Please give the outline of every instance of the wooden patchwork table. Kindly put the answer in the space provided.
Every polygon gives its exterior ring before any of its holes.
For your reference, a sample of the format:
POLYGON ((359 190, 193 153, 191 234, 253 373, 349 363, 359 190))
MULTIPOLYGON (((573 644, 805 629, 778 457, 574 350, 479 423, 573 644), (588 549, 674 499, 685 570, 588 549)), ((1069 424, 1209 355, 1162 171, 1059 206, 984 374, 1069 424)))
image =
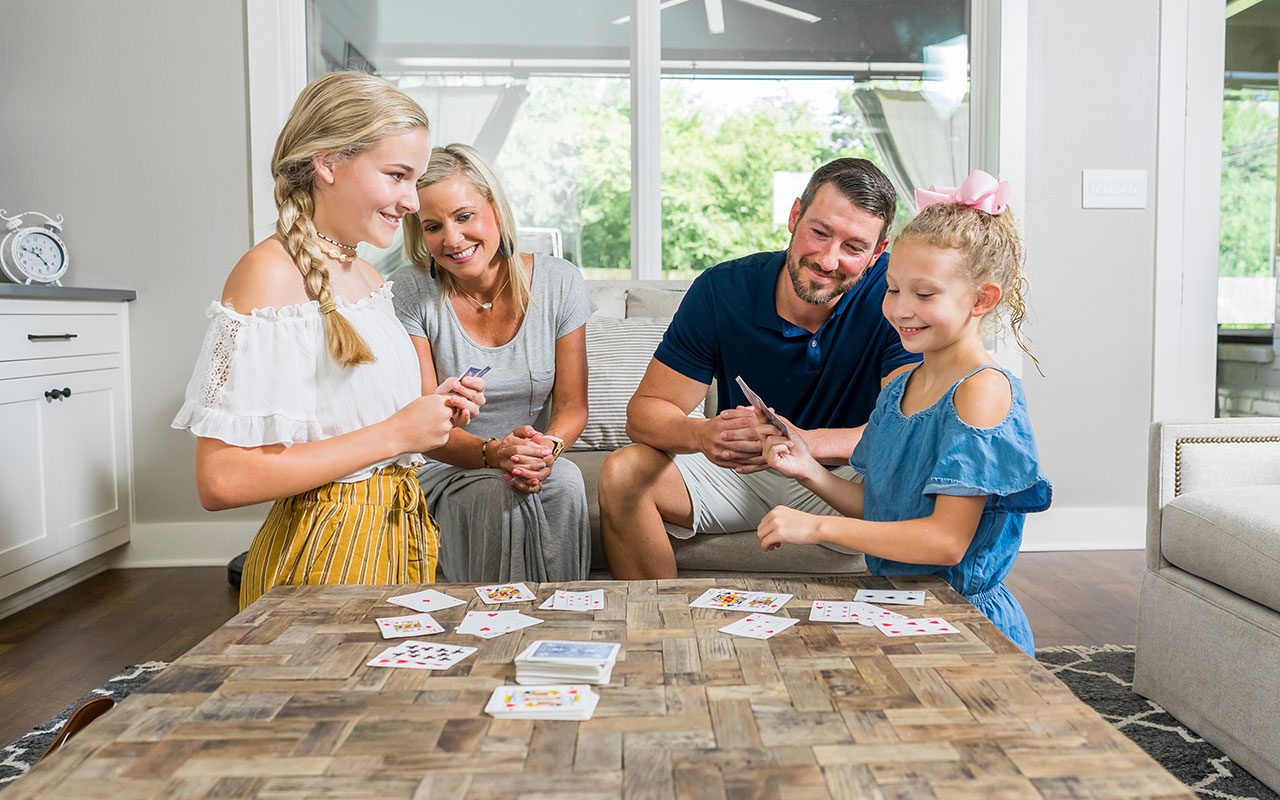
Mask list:
POLYGON ((423 587, 287 587, 276 589, 218 630, 4 793, 4 798, 429 798, 1060 798, 1192 797, 1184 786, 999 633, 993 624, 937 578, 806 577, 536 584, 537 602, 506 605, 547 621, 491 641, 453 634, 452 627, 468 609, 484 607, 469 584, 436 586, 470 603, 432 614, 451 631, 426 640, 476 644, 480 651, 446 672, 371 668, 363 665, 386 646, 373 619, 409 613, 384 598, 423 587), (591 721, 494 720, 481 711, 494 686, 514 682, 513 657, 530 641, 547 637, 622 642, 622 653, 591 721), (895 607, 909 616, 942 616, 962 629, 961 635, 890 639, 871 627, 807 621, 810 600, 852 598, 856 588, 926 588, 925 607, 895 607), (768 641, 731 637, 716 630, 742 614, 689 608, 688 603, 712 585, 794 593, 782 613, 803 621, 768 641), (606 608, 595 612, 538 611, 551 588, 605 588, 606 608))

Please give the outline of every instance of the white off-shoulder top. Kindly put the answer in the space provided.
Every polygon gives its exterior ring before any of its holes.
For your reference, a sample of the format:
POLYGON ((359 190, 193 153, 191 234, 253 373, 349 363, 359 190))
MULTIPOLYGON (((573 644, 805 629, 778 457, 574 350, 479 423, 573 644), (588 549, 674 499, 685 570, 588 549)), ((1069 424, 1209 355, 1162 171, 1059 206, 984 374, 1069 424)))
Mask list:
MULTIPOLYGON (((206 310, 210 322, 196 366, 172 427, 241 447, 303 443, 326 439, 381 422, 421 395, 420 370, 415 350, 393 307, 390 282, 357 302, 335 297, 336 312, 346 316, 374 353, 375 362, 347 368, 336 363, 327 350, 318 301, 242 314, 216 301, 206 310)), ((420 454, 405 454, 375 464, 338 480, 353 483, 388 465, 416 466, 426 462, 420 454)))

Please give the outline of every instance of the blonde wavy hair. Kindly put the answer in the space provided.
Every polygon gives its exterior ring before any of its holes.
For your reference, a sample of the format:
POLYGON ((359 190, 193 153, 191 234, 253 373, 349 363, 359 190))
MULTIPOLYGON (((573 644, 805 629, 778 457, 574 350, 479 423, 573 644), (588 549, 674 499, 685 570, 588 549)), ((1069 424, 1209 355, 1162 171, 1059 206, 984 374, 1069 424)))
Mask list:
POLYGON ((302 274, 307 295, 321 304, 327 348, 337 363, 350 367, 375 360, 369 347, 347 319, 335 311, 329 276, 319 245, 314 220, 314 160, 317 155, 336 163, 349 159, 375 146, 383 137, 417 128, 429 130, 427 115, 417 103, 381 78, 358 72, 330 72, 310 82, 299 95, 276 142, 270 169, 275 180, 274 197, 279 213, 276 230, 281 241, 302 274))
POLYGON ((896 242, 912 241, 939 248, 955 250, 964 255, 960 269, 963 277, 974 289, 990 281, 999 285, 1002 291, 1001 301, 983 321, 999 330, 1000 321, 1006 318, 1016 344, 1035 364, 1040 372, 1040 363, 1032 353, 1020 330, 1027 315, 1026 295, 1029 287, 1024 274, 1025 250, 1011 210, 1007 207, 999 214, 990 214, 978 209, 950 203, 938 203, 921 210, 899 233, 896 242))
MULTIPOLYGON (((494 172, 477 150, 467 145, 454 143, 443 147, 433 148, 427 168, 417 182, 418 190, 461 176, 471 184, 489 203, 495 215, 500 239, 499 260, 505 269, 518 307, 522 312, 528 308, 530 288, 517 247, 516 226, 507 198, 494 172)), ((422 269, 430 271, 442 288, 442 297, 455 292, 455 281, 447 270, 435 268, 434 260, 426 245, 420 216, 415 213, 405 215, 402 221, 405 253, 410 262, 422 269)))

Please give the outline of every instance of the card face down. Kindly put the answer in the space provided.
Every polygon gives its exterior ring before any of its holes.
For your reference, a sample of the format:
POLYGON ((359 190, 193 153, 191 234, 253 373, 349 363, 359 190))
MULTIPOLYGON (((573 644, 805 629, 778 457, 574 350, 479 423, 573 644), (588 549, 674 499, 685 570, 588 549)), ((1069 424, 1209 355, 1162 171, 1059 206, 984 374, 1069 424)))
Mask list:
POLYGON ((602 662, 616 659, 620 647, 619 643, 548 640, 539 640, 532 644, 516 657, 516 661, 581 662, 602 662))

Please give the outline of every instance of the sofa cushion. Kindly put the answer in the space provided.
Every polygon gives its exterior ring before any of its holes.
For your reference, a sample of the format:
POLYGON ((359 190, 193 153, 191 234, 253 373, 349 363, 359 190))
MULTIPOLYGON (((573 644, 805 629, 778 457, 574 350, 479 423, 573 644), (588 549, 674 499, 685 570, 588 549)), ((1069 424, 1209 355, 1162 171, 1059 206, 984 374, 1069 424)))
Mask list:
MULTIPOLYGON (((593 317, 587 322, 586 341, 588 368, 588 392, 589 414, 587 425, 574 445, 574 450, 610 450, 632 444, 626 433, 626 409, 669 323, 669 319, 638 318, 616 319, 605 317, 593 317)), ((701 418, 703 414, 701 402, 689 416, 701 418)))
POLYGON ((1162 512, 1161 547, 1164 557, 1179 568, 1274 610, 1280 610, 1280 485, 1206 489, 1182 495, 1167 503, 1162 512))
POLYGON ((595 306, 594 315, 616 318, 626 317, 626 304, 627 288, 621 281, 591 281, 587 283, 591 301, 595 306))
POLYGON ((661 288, 638 286, 633 286, 627 291, 626 306, 626 317, 649 317, 669 319, 673 317, 684 296, 686 287, 661 288))

